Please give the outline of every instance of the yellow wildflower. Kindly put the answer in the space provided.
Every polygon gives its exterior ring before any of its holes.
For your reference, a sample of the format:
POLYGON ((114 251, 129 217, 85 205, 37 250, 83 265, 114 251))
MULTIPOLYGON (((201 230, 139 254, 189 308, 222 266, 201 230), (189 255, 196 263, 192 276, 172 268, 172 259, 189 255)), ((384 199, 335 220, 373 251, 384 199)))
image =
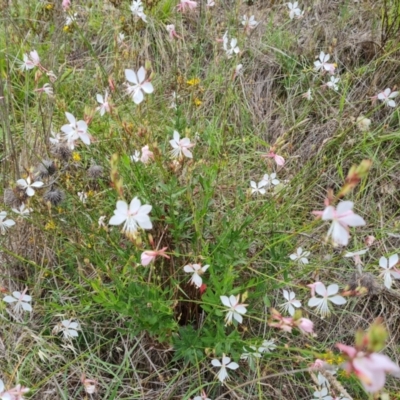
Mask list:
POLYGON ((195 86, 199 84, 200 83, 200 79, 196 77, 194 78, 193 78, 187 81, 186 83, 190 86, 195 86))
POLYGON ((52 220, 48 222, 45 226, 45 230, 54 230, 56 227, 56 225, 54 221, 52 220))
POLYGON ((76 162, 77 162, 81 161, 81 157, 79 153, 75 152, 73 152, 72 155, 73 160, 76 162))

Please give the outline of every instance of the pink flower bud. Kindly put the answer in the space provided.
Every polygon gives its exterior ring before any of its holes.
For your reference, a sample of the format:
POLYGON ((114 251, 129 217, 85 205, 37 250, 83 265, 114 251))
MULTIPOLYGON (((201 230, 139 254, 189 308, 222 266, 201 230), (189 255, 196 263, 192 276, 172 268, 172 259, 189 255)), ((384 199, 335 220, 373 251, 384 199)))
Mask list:
POLYGON ((300 318, 296 323, 299 329, 304 333, 313 333, 313 322, 310 320, 306 318, 300 318))
POLYGON ((375 241, 377 239, 373 236, 367 236, 365 239, 365 243, 368 247, 372 246, 372 245, 375 241))
POLYGON ((71 0, 63 0, 62 2, 62 6, 64 10, 64 11, 68 10, 71 5, 71 0))

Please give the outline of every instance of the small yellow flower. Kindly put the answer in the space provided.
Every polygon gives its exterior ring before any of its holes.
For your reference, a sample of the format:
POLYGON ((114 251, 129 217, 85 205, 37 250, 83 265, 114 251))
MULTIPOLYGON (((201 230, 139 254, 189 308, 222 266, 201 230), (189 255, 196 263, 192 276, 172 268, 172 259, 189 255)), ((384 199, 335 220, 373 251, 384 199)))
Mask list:
POLYGON ((200 99, 196 98, 193 98, 195 99, 193 100, 195 105, 198 106, 199 106, 203 103, 202 102, 200 99))
POLYGON ((56 225, 54 221, 52 220, 48 222, 45 226, 45 230, 54 230, 56 227, 56 225))
POLYGON ((69 32, 70 28, 68 25, 66 25, 63 27, 63 31, 65 32, 69 32))
POLYGON ((93 190, 89 190, 87 193, 88 198, 89 197, 93 197, 95 193, 93 190))
POLYGON ((81 157, 79 153, 75 152, 73 152, 72 155, 73 160, 76 162, 77 162, 81 161, 81 157))
POLYGON ((200 83, 200 79, 196 77, 197 78, 193 78, 187 81, 186 83, 190 86, 195 86, 199 84, 200 83))
POLYGON ((47 4, 45 8, 48 10, 52 10, 54 7, 54 5, 52 4, 48 4, 48 6, 47 4))

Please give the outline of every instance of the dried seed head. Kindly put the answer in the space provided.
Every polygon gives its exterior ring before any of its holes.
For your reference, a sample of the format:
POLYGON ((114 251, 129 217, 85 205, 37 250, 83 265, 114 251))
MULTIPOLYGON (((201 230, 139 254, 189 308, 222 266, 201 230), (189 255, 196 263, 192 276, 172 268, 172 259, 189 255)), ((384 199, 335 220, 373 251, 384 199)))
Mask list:
POLYGON ((14 191, 14 194, 18 201, 17 207, 19 207, 22 203, 26 203, 27 200, 29 196, 26 194, 26 190, 23 188, 19 186, 16 186, 13 191, 14 191))
POLYGON ((88 177, 91 179, 98 179, 102 177, 103 175, 104 170, 102 166, 96 165, 92 165, 87 171, 88 177))
POLYGON ((71 158, 72 154, 72 152, 68 146, 64 144, 53 144, 50 149, 52 154, 59 159, 66 162, 71 158))
POLYGON ((6 188, 4 192, 4 204, 7 206, 14 208, 18 208, 22 202, 19 200, 14 191, 12 188, 6 188))
POLYGON ((54 189, 52 188, 46 192, 43 197, 43 198, 45 201, 50 203, 55 206, 59 205, 65 198, 65 193, 61 190, 56 188, 54 189))
POLYGON ((54 174, 56 170, 56 166, 52 160, 43 160, 41 163, 36 166, 35 171, 35 178, 37 179, 41 179, 46 178, 54 174))

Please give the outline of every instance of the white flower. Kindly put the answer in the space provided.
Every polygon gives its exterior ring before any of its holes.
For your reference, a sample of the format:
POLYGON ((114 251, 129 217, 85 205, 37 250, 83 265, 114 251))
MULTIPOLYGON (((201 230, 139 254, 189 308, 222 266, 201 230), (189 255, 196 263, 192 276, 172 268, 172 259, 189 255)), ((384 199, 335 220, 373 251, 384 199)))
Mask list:
POLYGON ((53 144, 58 144, 60 143, 62 139, 60 134, 58 133, 56 133, 51 130, 51 137, 49 139, 50 143, 53 144))
POLYGON ((152 205, 142 205, 139 199, 136 197, 132 199, 132 200, 128 208, 128 204, 124 201, 117 201, 116 209, 114 212, 114 216, 109 220, 109 225, 119 225, 124 223, 122 231, 128 235, 134 234, 139 227, 143 229, 152 229, 152 224, 150 219, 148 215, 152 209, 152 205))
POLYGON ((291 291, 291 292, 286 291, 288 290, 283 290, 283 296, 288 301, 280 305, 280 308, 287 312, 292 316, 294 316, 295 312, 295 308, 297 308, 301 307, 301 303, 299 300, 295 300, 295 293, 291 291))
POLYGON ((208 398, 205 391, 203 389, 201 396, 197 396, 192 399, 194 400, 212 400, 208 398))
POLYGON ((337 83, 341 80, 339 79, 341 78, 332 76, 329 81, 325 84, 327 87, 332 89, 336 91, 338 90, 338 86, 337 83))
POLYGON ((219 382, 223 382, 227 379, 229 379, 227 368, 234 370, 235 370, 240 367, 237 363, 233 362, 232 363, 230 358, 223 355, 221 362, 217 359, 212 359, 211 364, 215 367, 220 367, 220 369, 217 375, 217 378, 221 381, 219 382))
POLYGON ((256 350, 258 349, 254 346, 249 346, 249 349, 246 349, 244 346, 243 349, 245 352, 241 354, 240 359, 246 361, 251 369, 254 370, 255 367, 258 359, 262 357, 261 353, 256 350))
POLYGON ((171 103, 169 107, 170 108, 177 110, 177 105, 176 100, 180 97, 175 91, 173 92, 172 92, 171 96, 172 98, 171 103))
POLYGON ((26 54, 23 54, 23 60, 21 64, 20 68, 22 71, 27 70, 33 69, 35 66, 31 60, 29 58, 28 54, 24 53, 26 54))
POLYGON ((223 37, 223 47, 229 59, 234 53, 237 54, 241 51, 237 45, 237 40, 236 38, 232 38, 230 42, 230 46, 228 47, 229 40, 228 37, 228 32, 225 32, 224 36, 223 37))
POLYGON ((100 216, 98 222, 98 224, 99 228, 103 228, 102 227, 106 228, 105 222, 106 216, 104 215, 105 216, 100 216))
POLYGON ((9 389, 5 394, 5 398, 3 395, 2 400, 24 400, 27 398, 23 397, 24 394, 29 392, 30 390, 29 388, 21 386, 20 384, 19 384, 14 387, 15 388, 9 389))
POLYGON ((76 121, 75 117, 70 113, 66 112, 65 114, 70 124, 63 125, 60 130, 65 134, 69 147, 73 150, 75 146, 75 140, 81 139, 84 144, 90 145, 91 141, 89 133, 87 131, 88 127, 86 122, 82 120, 76 121))
POLYGON ((261 346, 257 350, 261 353, 268 353, 276 349, 276 346, 273 339, 269 340, 265 340, 263 341, 261 346))
POLYGON ((138 162, 140 159, 141 155, 140 151, 137 150, 136 149, 134 154, 130 156, 130 160, 133 162, 138 162))
POLYGON ((76 22, 77 13, 75 13, 71 16, 67 16, 66 21, 65 19, 65 24, 66 26, 70 26, 72 23, 76 22))
POLYGON ((333 400, 333 398, 329 395, 328 394, 328 389, 325 387, 318 391, 314 392, 313 397, 314 395, 314 399, 312 400, 333 400))
POLYGON ((147 164, 150 160, 154 158, 154 156, 153 152, 149 150, 149 146, 147 145, 143 147, 142 146, 141 152, 141 156, 140 161, 145 164, 147 164))
POLYGON ((266 192, 267 191, 263 188, 268 184, 264 181, 261 181, 257 184, 256 182, 252 181, 250 181, 251 191, 252 194, 256 194, 258 193, 264 195, 266 192))
POLYGON ((192 276, 190 280, 190 283, 194 284, 197 288, 200 288, 202 284, 202 279, 201 277, 209 267, 209 265, 205 265, 202 267, 201 265, 197 264, 191 264, 184 266, 184 271, 187 273, 192 273, 192 276))
POLYGON ((5 296, 2 300, 10 304, 15 303, 14 306, 14 311, 18 314, 23 310, 30 312, 32 311, 32 306, 28 303, 31 302, 32 298, 31 296, 25 294, 27 289, 26 289, 21 293, 15 290, 12 294, 12 296, 5 296))
POLYGON ((236 296, 232 295, 228 298, 227 296, 220 296, 221 302, 228 308, 226 318, 225 316, 226 325, 227 325, 231 324, 233 319, 235 319, 238 323, 242 323, 243 321, 242 314, 246 314, 247 310, 245 306, 247 306, 247 304, 239 304, 240 294, 235 297, 236 296))
POLYGON ((95 109, 95 110, 100 112, 100 116, 102 116, 106 113, 104 112, 110 112, 110 106, 108 102, 108 92, 106 89, 104 99, 103 96, 100 94, 96 94, 96 96, 97 102, 101 105, 95 109))
POLYGON ((322 51, 321 51, 319 56, 319 60, 318 60, 314 62, 315 70, 318 71, 321 69, 327 71, 332 74, 334 73, 336 67, 335 64, 329 63, 328 62, 330 58, 330 54, 326 54, 322 51))
POLYGON ((339 295, 337 295, 339 288, 337 284, 329 285, 327 289, 324 284, 319 281, 315 286, 315 290, 317 294, 323 297, 321 298, 317 297, 313 297, 309 299, 308 306, 311 307, 316 307, 316 311, 320 313, 322 317, 324 317, 330 314, 329 301, 337 305, 342 305, 346 303, 346 299, 339 295))
POLYGON ((399 262, 399 258, 397 254, 393 254, 387 259, 388 258, 382 256, 379 260, 379 265, 382 269, 383 267, 383 272, 379 275, 384 278, 384 285, 389 289, 391 288, 392 284, 392 277, 395 279, 400 279, 400 270, 399 272, 396 268, 392 268, 399 262))
POLYGON ((3 380, 0 379, 0 399, 3 400, 14 400, 14 396, 13 396, 8 392, 10 391, 5 391, 5 386, 3 380))
POLYGON ((143 20, 143 22, 147 22, 146 17, 146 16, 143 11, 144 10, 143 5, 141 0, 133 0, 133 2, 130 8, 135 18, 139 19, 139 18, 143 20))
POLYGON ((207 0, 207 4, 206 5, 207 7, 211 7, 215 6, 215 1, 213 0, 207 0))
POLYGON ((88 198, 87 194, 84 192, 78 192, 77 194, 80 201, 84 204, 87 202, 87 198, 88 198))
POLYGON ((289 10, 289 15, 290 19, 292 19, 296 16, 298 17, 302 15, 302 13, 300 9, 298 7, 298 2, 293 2, 295 3, 288 2, 290 3, 287 3, 289 10))
POLYGON ((254 15, 247 17, 247 15, 243 15, 242 20, 241 22, 245 29, 248 30, 255 29, 258 24, 258 23, 255 19, 254 15))
POLYGON ((311 88, 310 88, 306 91, 308 92, 303 93, 302 96, 304 98, 309 101, 311 101, 313 99, 312 96, 311 88))
POLYGON ((40 65, 40 59, 38 54, 36 50, 34 50, 29 53, 29 55, 25 53, 23 56, 23 61, 21 66, 21 70, 29 70, 40 65))
POLYGON ((193 154, 188 149, 194 146, 194 144, 191 144, 189 138, 186 138, 180 139, 180 134, 176 131, 174 131, 173 135, 173 139, 169 141, 173 149, 171 152, 173 157, 182 157, 182 154, 188 158, 193 158, 193 154))
POLYGON ((125 38, 125 34, 121 32, 121 33, 118 34, 117 39, 118 44, 122 44, 123 43, 125 38))
POLYGON ((80 323, 78 323, 71 320, 63 320, 61 323, 61 328, 60 328, 63 332, 65 340, 66 339, 71 339, 74 337, 78 337, 78 332, 76 331, 80 329, 79 324, 80 323))
POLYGON ((261 358, 262 356, 260 352, 258 352, 256 347, 254 346, 249 346, 250 351, 244 347, 243 348, 245 352, 240 356, 240 359, 247 361, 252 358, 261 358))
POLYGON ((53 89, 49 83, 46 83, 42 88, 45 93, 50 97, 53 97, 53 89))
POLYGON ((390 88, 386 88, 385 90, 377 95, 377 98, 385 103, 387 106, 392 107, 396 107, 396 104, 393 98, 397 97, 399 93, 398 91, 392 92, 390 88))
POLYGON ((53 89, 49 83, 47 83, 41 88, 35 89, 35 92, 42 92, 46 93, 49 97, 53 97, 53 89))
POLYGON ((5 235, 7 229, 10 227, 15 225, 15 223, 14 221, 10 219, 4 220, 6 217, 8 212, 2 211, 0 213, 0 233, 3 235, 5 235))
POLYGON ((272 185, 276 186, 277 185, 281 182, 276 178, 276 173, 273 173, 269 175, 267 174, 264 175, 262 180, 260 183, 262 182, 265 183, 266 186, 269 187, 272 185))
MULTIPOLYGON (((320 372, 318 372, 318 376, 317 377, 318 381, 318 385, 321 387, 325 386, 325 387, 329 388, 330 387, 330 383, 328 379, 320 372)), ((329 372, 332 375, 334 375, 338 372, 330 367, 329 372)), ((336 399, 339 400, 339 398, 336 399)))
POLYGON ((132 98, 135 104, 139 104, 143 101, 144 97, 143 92, 149 94, 153 93, 154 89, 152 83, 146 80, 146 71, 143 66, 138 70, 137 75, 134 70, 128 69, 125 70, 125 76, 128 81, 135 85, 126 84, 127 88, 127 92, 132 98))
POLYGON ((19 208, 20 209, 12 208, 12 212, 13 211, 23 217, 29 215, 29 213, 33 211, 31 208, 27 208, 24 203, 22 203, 19 208))
POLYGON ((346 252, 344 256, 345 257, 352 257, 354 261, 356 267, 360 274, 361 272, 362 274, 362 266, 363 264, 361 260, 360 255, 364 255, 368 250, 368 247, 367 249, 360 250, 355 252, 346 252))
POLYGON ((347 246, 350 236, 348 226, 355 227, 362 226, 366 225, 364 219, 360 216, 354 213, 352 210, 354 203, 350 201, 342 201, 337 205, 336 209, 332 206, 327 206, 323 212, 321 216, 322 220, 331 220, 333 221, 327 233, 327 237, 332 236, 332 239, 335 245, 340 245, 347 246))
POLYGON ((238 64, 235 68, 234 75, 235 77, 241 74, 242 72, 243 66, 242 64, 238 64))
POLYGON ((16 183, 25 190, 26 194, 31 197, 32 196, 36 193, 35 192, 34 188, 39 188, 43 186, 44 185, 43 182, 37 181, 32 183, 31 180, 30 176, 28 176, 26 180, 24 179, 18 179, 16 183))
POLYGON ((310 254, 310 252, 308 251, 304 251, 303 253, 303 250, 300 246, 298 249, 297 247, 296 253, 294 253, 289 256, 292 261, 296 261, 297 260, 299 264, 308 264, 309 262, 307 258, 310 254))

